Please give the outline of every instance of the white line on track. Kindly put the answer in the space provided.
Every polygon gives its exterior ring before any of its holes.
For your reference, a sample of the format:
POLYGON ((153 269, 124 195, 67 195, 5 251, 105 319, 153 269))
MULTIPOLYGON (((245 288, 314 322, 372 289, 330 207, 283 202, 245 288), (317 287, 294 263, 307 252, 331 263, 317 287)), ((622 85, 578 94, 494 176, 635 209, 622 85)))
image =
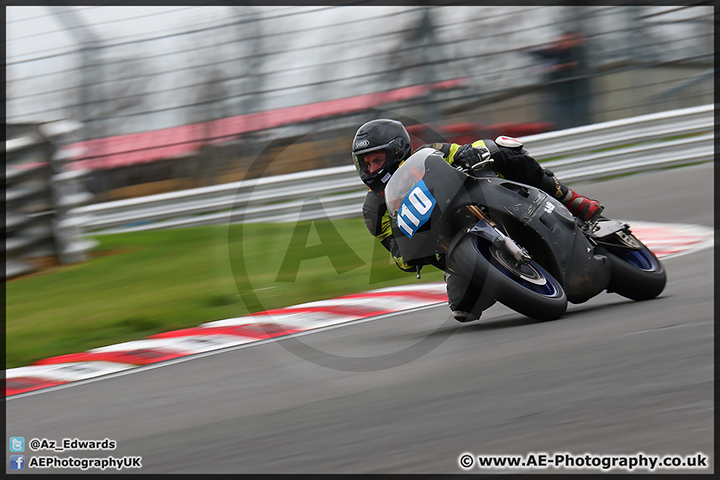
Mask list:
POLYGON ((152 364, 137 366, 133 368, 63 384, 46 387, 36 390, 20 393, 5 397, 5 401, 18 399, 80 385, 84 385, 102 380, 126 375, 132 373, 155 369, 213 355, 261 345, 286 339, 322 332, 350 325, 354 325, 387 318, 402 314, 422 311, 444 305, 447 302, 439 302, 431 304, 395 312, 334 324, 294 333, 255 341, 248 343, 226 347, 205 352, 196 353, 152 364))
MULTIPOLYGON (((396 315, 426 310, 447 303, 443 301, 435 302, 426 305, 416 306, 417 302, 411 300, 394 298, 374 298, 374 302, 381 300, 386 301, 388 307, 405 308, 401 310, 371 317, 338 321, 336 315, 333 323, 326 325, 320 324, 299 332, 265 339, 235 340, 226 346, 217 345, 210 350, 191 352, 184 356, 147 365, 136 365, 109 373, 105 373, 88 378, 79 378, 68 383, 46 387, 26 392, 5 396, 6 401, 89 383, 105 379, 180 363, 194 359, 282 340, 326 331, 337 328, 388 318, 396 315)), ((636 233, 642 241, 643 229, 674 228, 682 235, 701 240, 697 244, 688 249, 660 256, 663 262, 689 254, 698 252, 714 246, 714 230, 706 226, 683 224, 667 224, 637 221, 623 221, 636 228, 636 233)), ((358 298, 328 300, 287 307, 289 309, 311 306, 338 305, 338 300, 342 300, 349 304, 361 304, 368 299, 358 298)), ((380 293, 414 289, 411 285, 384 288, 373 292, 380 293)), ((179 339, 145 339, 129 343, 135 343, 153 341, 157 343, 177 343, 179 339)), ((436 285, 414 286, 421 289, 430 286, 433 290, 444 293, 444 285, 439 281, 436 285)), ((239 319, 226 319, 208 323, 203 326, 218 326, 226 322, 235 322, 239 319)), ((113 350, 124 344, 93 349, 97 351, 113 350)), ((258 317, 247 317, 256 321, 258 317)), ((653 247, 652 240, 648 246, 653 247)))

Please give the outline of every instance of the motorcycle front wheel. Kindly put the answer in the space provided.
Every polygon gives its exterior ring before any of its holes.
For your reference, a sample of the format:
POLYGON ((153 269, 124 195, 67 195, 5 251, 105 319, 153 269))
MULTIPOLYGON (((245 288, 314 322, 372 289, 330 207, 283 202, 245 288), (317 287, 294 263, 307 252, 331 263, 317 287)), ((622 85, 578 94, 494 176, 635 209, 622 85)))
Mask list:
POLYGON ((653 252, 649 249, 632 234, 624 232, 618 232, 608 239, 603 239, 603 244, 596 247, 596 252, 608 257, 611 269, 611 277, 606 291, 616 293, 627 298, 638 301, 647 300, 657 297, 663 290, 666 284, 666 273, 664 267, 653 252))
POLYGON ((477 287, 481 288, 484 295, 488 295, 508 307, 526 316, 539 320, 553 320, 563 315, 567 308, 567 297, 562 287, 556 279, 533 260, 528 263, 518 264, 512 256, 505 250, 492 245, 489 241, 475 235, 465 235, 448 256, 448 267, 457 274, 468 279, 477 287))

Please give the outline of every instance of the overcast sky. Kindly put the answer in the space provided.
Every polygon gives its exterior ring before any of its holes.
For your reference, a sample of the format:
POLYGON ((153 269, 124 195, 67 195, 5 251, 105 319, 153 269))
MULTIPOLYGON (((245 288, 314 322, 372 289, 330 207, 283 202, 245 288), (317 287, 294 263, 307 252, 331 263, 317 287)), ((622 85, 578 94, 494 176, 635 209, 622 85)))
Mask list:
MULTIPOLYGON (((64 116, 62 95, 43 95, 13 100, 19 96, 77 85, 77 72, 67 73, 80 66, 79 46, 83 29, 71 29, 60 18, 60 13, 71 8, 105 46, 149 38, 168 38, 102 50, 103 60, 119 57, 142 57, 154 52, 149 68, 154 72, 167 69, 169 65, 190 65, 199 59, 171 54, 187 48, 190 42, 205 42, 212 53, 218 53, 214 45, 229 29, 215 29, 204 35, 177 35, 183 32, 226 23, 239 12, 259 11, 265 17, 274 17, 262 22, 268 45, 276 50, 291 47, 292 53, 267 57, 262 68, 274 73, 265 84, 277 91, 268 105, 273 108, 286 104, 301 104, 366 92, 378 87, 367 81, 326 83, 324 87, 293 91, 289 86, 310 84, 321 76, 333 79, 349 78, 378 66, 378 62, 362 64, 351 60, 362 54, 382 53, 387 44, 385 40, 375 42, 366 40, 347 46, 324 46, 336 42, 338 38, 351 40, 376 33, 379 39, 385 31, 398 28, 418 14, 398 14, 409 10, 416 11, 419 7, 231 7, 225 6, 203 7, 71 7, 25 6, 6 8, 7 115, 12 120, 48 120, 48 116, 64 116), (344 62, 330 67, 317 66, 335 60, 344 62)), ((554 13, 559 7, 455 7, 436 10, 447 27, 440 31, 441 40, 446 41, 474 35, 463 30, 465 20, 507 11, 523 13, 512 20, 536 25, 532 30, 508 22, 509 16, 497 21, 508 24, 499 28, 516 32, 497 41, 483 44, 484 52, 530 46, 549 41, 557 34, 557 26, 551 28, 554 13), (536 28, 545 23, 549 28, 536 28)), ((681 46, 682 38, 693 34, 698 25, 690 23, 662 26, 669 16, 661 15, 648 20, 666 31, 662 35, 676 36, 679 40, 672 46, 681 46)), ((160 75, 151 76, 153 89, 176 86, 195 81, 186 74, 180 78, 160 75)), ((592 26, 595 33, 619 28, 624 20, 620 14, 599 18, 592 26)), ((688 8, 672 14, 674 19, 697 15, 688 8)), ((678 7, 651 7, 652 12, 667 11, 678 7)), ((507 78, 498 76, 498 81, 507 82, 507 78)), ((160 94, 154 101, 165 101, 160 94)), ((618 10, 620 7, 597 7, 618 10)), ((163 124, 175 121, 168 117, 163 124)), ((507 60, 514 55, 502 55, 507 60)), ((522 60, 516 54, 514 62, 522 60)), ((228 49, 232 55, 235 45, 228 49)), ((494 66, 484 65, 486 71, 494 66)))

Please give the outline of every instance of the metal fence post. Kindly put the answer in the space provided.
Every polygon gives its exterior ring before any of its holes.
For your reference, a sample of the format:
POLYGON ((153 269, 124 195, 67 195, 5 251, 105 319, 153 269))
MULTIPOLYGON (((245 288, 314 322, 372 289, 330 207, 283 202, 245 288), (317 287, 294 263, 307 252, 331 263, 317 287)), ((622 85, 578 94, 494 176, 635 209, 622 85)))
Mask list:
POLYGON ((6 155, 6 267, 5 271, 8 278, 33 271, 37 269, 37 258, 43 256, 51 256, 55 254, 50 225, 51 205, 48 186, 51 173, 47 157, 47 147, 35 124, 14 124, 7 126, 6 155))
POLYGON ((97 240, 83 238, 83 223, 89 220, 87 217, 75 214, 73 209, 90 203, 95 195, 86 190, 82 182, 91 172, 89 169, 69 169, 65 166, 75 158, 74 153, 58 147, 66 141, 62 140, 82 127, 80 123, 66 121, 53 124, 45 124, 40 126, 41 131, 52 147, 52 154, 50 160, 53 174, 50 180, 54 212, 52 224, 54 233, 58 259, 61 264, 69 264, 81 262, 88 259, 88 252, 98 244, 97 240))
POLYGON ((82 224, 88 219, 79 217, 69 210, 87 203, 92 199, 92 195, 85 191, 78 181, 89 172, 80 170, 66 172, 60 163, 71 159, 70 155, 58 147, 65 137, 80 128, 81 124, 63 121, 44 124, 11 124, 7 126, 8 139, 6 143, 7 162, 6 167, 6 279, 38 270, 48 263, 74 263, 87 259, 86 253, 98 244, 96 240, 81 240, 82 224))

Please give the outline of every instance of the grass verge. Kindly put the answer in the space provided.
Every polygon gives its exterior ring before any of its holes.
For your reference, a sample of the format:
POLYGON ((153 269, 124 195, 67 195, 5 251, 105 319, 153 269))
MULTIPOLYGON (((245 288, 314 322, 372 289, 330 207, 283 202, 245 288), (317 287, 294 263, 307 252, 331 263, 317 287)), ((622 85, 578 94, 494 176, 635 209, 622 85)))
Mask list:
MULTIPOLYGON (((418 282, 415 275, 398 270, 387 251, 368 233, 361 219, 347 219, 287 224, 267 224, 227 225, 137 232, 98 236, 100 245, 87 262, 44 270, 6 283, 6 369, 22 366, 44 358, 142 338, 160 332, 195 326, 200 323, 393 285, 418 282)), ((442 272, 432 267, 424 267, 422 282, 442 281, 442 272)))

